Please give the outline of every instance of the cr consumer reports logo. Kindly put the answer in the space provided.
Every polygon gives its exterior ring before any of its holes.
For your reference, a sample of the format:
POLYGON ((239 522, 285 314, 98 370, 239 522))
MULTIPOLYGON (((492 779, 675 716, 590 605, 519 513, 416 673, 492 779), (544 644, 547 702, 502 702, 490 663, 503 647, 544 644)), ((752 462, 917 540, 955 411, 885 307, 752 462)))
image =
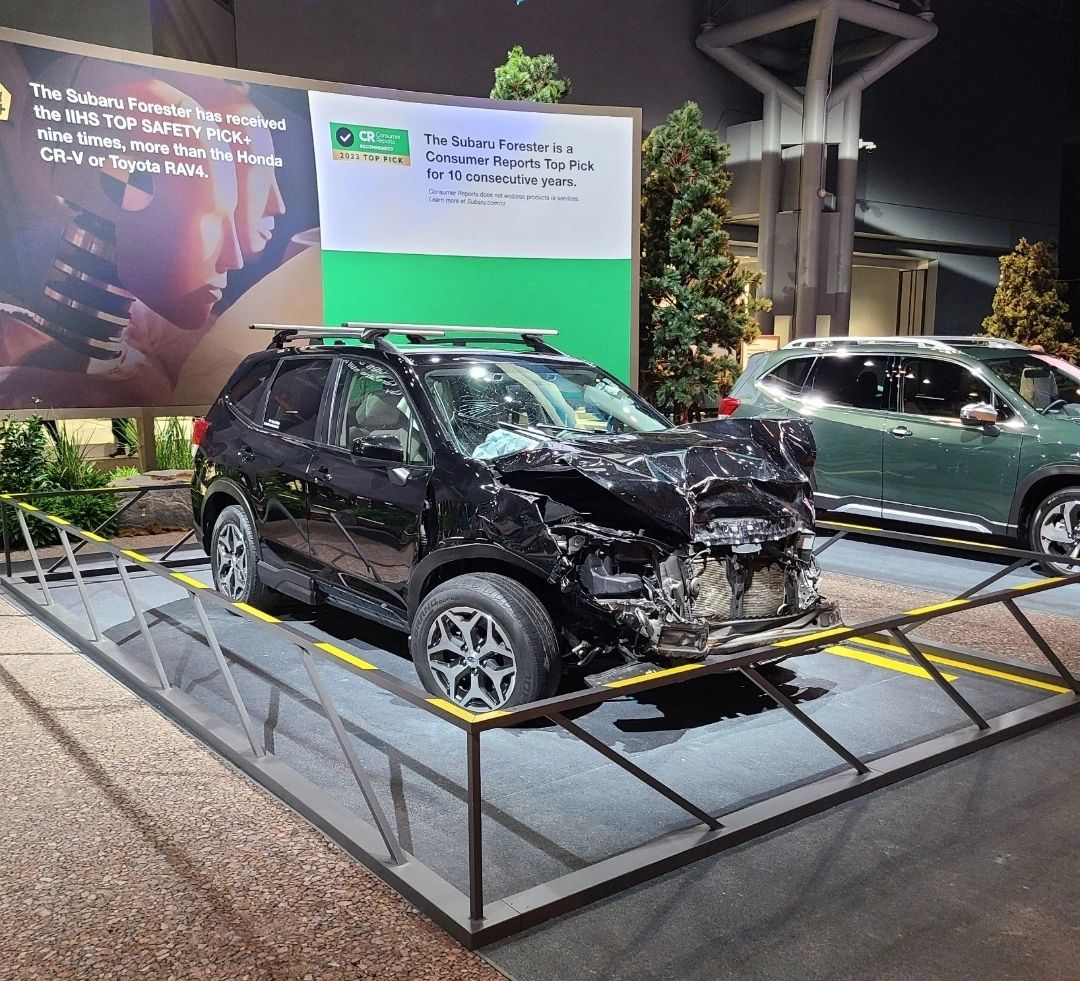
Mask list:
POLYGON ((404 166, 411 165, 409 135, 407 130, 346 123, 330 122, 331 147, 333 159, 404 166))

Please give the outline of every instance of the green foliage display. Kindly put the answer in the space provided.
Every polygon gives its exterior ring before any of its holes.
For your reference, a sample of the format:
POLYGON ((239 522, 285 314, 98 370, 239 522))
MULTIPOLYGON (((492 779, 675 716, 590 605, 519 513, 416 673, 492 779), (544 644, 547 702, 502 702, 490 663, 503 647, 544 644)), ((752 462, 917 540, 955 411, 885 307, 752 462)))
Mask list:
POLYGON ((508 54, 508 61, 495 69, 495 83, 490 93, 492 99, 546 103, 559 103, 569 96, 571 89, 570 81, 562 77, 556 59, 550 54, 533 56, 526 54, 520 45, 515 45, 508 54))
MULTIPOLYGON (((26 420, 7 419, 0 426, 0 492, 59 491, 105 487, 111 478, 87 458, 87 446, 61 426, 57 427, 55 438, 50 440, 42 418, 36 416, 26 420)), ((37 505, 83 529, 93 530, 105 523, 117 506, 115 495, 106 493, 89 495, 58 494, 36 500, 37 505)), ((31 520, 27 523, 35 544, 52 544, 59 540, 55 527, 31 520)), ((9 513, 9 534, 15 548, 24 544, 16 519, 9 513)), ((102 532, 109 535, 114 529, 107 525, 102 532)))
POLYGON ((700 108, 690 101, 650 132, 643 145, 642 180, 640 351, 642 394, 680 420, 695 406, 712 403, 731 386, 740 369, 733 357, 712 355, 713 347, 737 352, 740 342, 752 340, 758 332, 754 312, 768 308, 768 301, 755 299, 752 292, 762 276, 740 267, 723 224, 731 217, 727 193, 732 179, 725 167, 729 149, 713 131, 703 128, 700 108))
POLYGON ((158 469, 165 470, 191 470, 194 465, 194 459, 191 428, 176 417, 166 419, 156 430, 155 438, 158 469))
POLYGON ((1048 353, 1060 355, 1075 360, 1079 352, 1073 328, 1066 318, 1068 306, 1064 298, 1065 286, 1060 282, 1057 252, 1053 244, 1046 242, 1029 242, 1022 237, 1010 253, 1000 257, 1000 280, 993 299, 992 314, 983 320, 982 327, 985 334, 1017 341, 1028 346, 1039 345, 1048 353))

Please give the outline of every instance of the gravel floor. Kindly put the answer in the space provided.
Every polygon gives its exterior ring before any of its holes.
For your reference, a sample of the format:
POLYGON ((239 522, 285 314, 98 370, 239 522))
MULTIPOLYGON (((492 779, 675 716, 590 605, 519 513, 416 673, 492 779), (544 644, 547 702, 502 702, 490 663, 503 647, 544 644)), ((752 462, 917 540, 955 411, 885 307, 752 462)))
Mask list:
POLYGON ((502 975, 450 939, 422 915, 301 821, 46 631, 0 604, 0 730, 2 734, 0 835, 0 979, 76 978, 339 979, 498 979, 502 975))
MULTIPOLYGON (((928 640, 1030 661, 1049 668, 1048 663, 1019 625, 1003 606, 996 604, 964 613, 955 613, 920 624, 912 635, 928 640)), ((950 598, 944 595, 830 573, 822 575, 821 589, 823 593, 839 602, 846 622, 852 624, 895 611, 914 609, 950 598)), ((1026 615, 1071 670, 1080 671, 1080 622, 1073 618, 1025 610, 1026 615)), ((1017 604, 1024 609, 1022 597, 1017 604)))

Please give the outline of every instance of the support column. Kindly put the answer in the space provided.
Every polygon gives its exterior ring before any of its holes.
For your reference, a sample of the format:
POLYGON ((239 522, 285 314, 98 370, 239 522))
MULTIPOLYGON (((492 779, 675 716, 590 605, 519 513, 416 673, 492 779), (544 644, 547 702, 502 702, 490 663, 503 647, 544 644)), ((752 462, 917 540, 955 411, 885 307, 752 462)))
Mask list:
POLYGON ((815 336, 819 304, 821 259, 821 199, 817 193, 823 185, 823 150, 826 132, 826 109, 829 77, 838 19, 836 7, 825 7, 817 20, 803 99, 803 141, 800 179, 798 252, 796 276, 796 300, 793 337, 800 338, 815 336))
MULTIPOLYGON (((762 297, 775 301, 777 294, 775 270, 776 235, 776 219, 780 207, 782 176, 781 117, 781 101, 779 95, 775 91, 764 94, 763 103, 762 148, 761 153, 758 240, 758 266, 764 277, 762 297)), ((763 334, 774 334, 774 312, 770 310, 758 313, 759 328, 763 334)))
POLYGON ((854 88, 844 101, 842 131, 839 149, 836 196, 839 224, 838 231, 835 312, 830 325, 830 335, 845 336, 849 333, 850 319, 856 201, 862 90, 854 88))

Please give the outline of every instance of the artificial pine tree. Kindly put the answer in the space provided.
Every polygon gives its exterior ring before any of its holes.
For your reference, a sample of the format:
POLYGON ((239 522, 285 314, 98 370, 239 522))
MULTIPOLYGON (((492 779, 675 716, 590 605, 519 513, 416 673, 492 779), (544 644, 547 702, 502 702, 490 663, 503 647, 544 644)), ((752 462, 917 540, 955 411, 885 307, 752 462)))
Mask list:
POLYGON ((690 101, 649 133, 643 144, 640 341, 643 394, 681 421, 693 407, 711 402, 729 388, 740 368, 731 356, 714 356, 713 347, 735 353, 740 342, 752 340, 758 332, 753 312, 768 308, 767 302, 751 295, 762 276, 740 267, 723 224, 730 216, 730 205, 726 195, 731 183, 731 173, 724 169, 729 150, 713 131, 703 128, 700 107, 690 101))
POLYGON ((489 96, 493 99, 547 103, 559 103, 570 94, 571 82, 561 77, 558 64, 552 55, 528 56, 518 44, 509 51, 507 63, 495 69, 495 83, 489 96))
POLYGON ((1066 318, 1068 306, 1064 299, 1065 287, 1060 281, 1056 248, 1049 242, 1029 242, 1022 237, 1010 253, 1000 257, 1000 277, 993 301, 993 313, 983 320, 982 327, 985 334, 1017 341, 1028 346, 1039 345, 1048 353, 1072 356, 1076 353, 1073 328, 1066 318))

